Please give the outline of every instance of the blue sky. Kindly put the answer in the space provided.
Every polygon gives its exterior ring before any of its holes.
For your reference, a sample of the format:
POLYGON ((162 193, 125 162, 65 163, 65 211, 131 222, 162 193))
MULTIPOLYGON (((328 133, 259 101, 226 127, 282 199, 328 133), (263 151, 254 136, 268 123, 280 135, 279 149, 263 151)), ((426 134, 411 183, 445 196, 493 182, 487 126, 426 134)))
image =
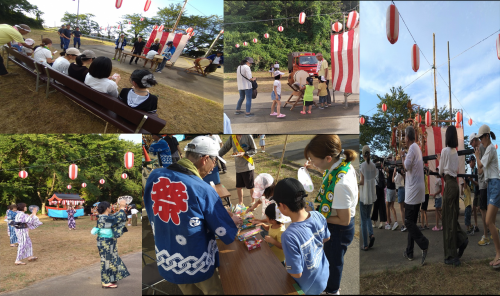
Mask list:
POLYGON ((135 142, 133 143, 142 143, 142 134, 120 134, 119 139, 135 142))
MULTIPOLYGON (((182 3, 185 1, 177 0, 153 0, 149 10, 144 13, 144 6, 147 0, 124 0, 120 9, 116 9, 115 4, 116 0, 80 0, 80 4, 79 9, 80 13, 91 13, 95 15, 95 21, 104 26, 108 23, 111 25, 121 20, 121 16, 126 14, 141 13, 147 17, 153 17, 158 10, 158 7, 162 8, 168 6, 173 3, 182 3)), ((59 26, 62 24, 60 21, 66 11, 76 14, 78 0, 73 1, 71 0, 28 0, 32 5, 37 5, 40 10, 44 12, 43 18, 46 26, 59 26)), ((189 0, 185 10, 187 15, 205 15, 209 16, 214 14, 223 16, 223 0, 189 0)))
MULTIPOLYGON (((414 1, 410 2, 396 1, 396 5, 410 31, 427 60, 432 64, 433 60, 433 41, 432 34, 436 33, 436 60, 437 70, 445 80, 446 84, 436 73, 438 106, 449 105, 447 51, 447 41, 450 41, 450 56, 453 57, 500 29, 500 1, 474 2, 424 2, 414 1)), ((377 94, 383 95, 389 92, 391 87, 404 87, 431 68, 421 53, 420 57, 420 69, 415 73, 411 67, 411 48, 414 42, 400 17, 399 24, 399 40, 394 44, 390 44, 386 36, 386 10, 391 3, 387 1, 381 2, 369 2, 361 1, 360 7, 361 33, 361 47, 360 114, 371 115, 377 111, 375 107, 378 102, 377 94)), ((452 91, 460 103, 452 96, 452 108, 464 108, 464 123, 471 117, 475 123, 471 127, 465 123, 465 136, 477 131, 482 124, 488 124, 498 137, 494 144, 500 144, 500 62, 496 55, 496 39, 497 33, 451 61, 451 79, 452 91)), ((433 78, 431 70, 421 78, 405 89, 414 104, 418 104, 425 108, 434 108, 433 78)))

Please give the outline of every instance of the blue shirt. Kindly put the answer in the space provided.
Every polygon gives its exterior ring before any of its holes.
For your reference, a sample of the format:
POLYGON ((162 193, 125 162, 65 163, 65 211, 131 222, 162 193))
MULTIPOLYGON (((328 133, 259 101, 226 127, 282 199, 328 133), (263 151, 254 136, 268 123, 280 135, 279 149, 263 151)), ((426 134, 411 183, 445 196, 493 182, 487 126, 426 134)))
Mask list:
POLYGON ((325 290, 329 276, 329 264, 323 249, 323 240, 330 237, 330 233, 327 226, 326 218, 316 211, 311 211, 309 218, 301 222, 292 222, 283 234, 281 238, 283 251, 285 255, 287 273, 296 274, 302 273, 301 278, 294 278, 305 294, 314 295, 318 295, 325 290))
POLYGON ((175 53, 176 49, 176 47, 174 46, 169 47, 171 48, 166 47, 168 48, 162 53, 163 56, 169 60, 170 58, 171 60, 171 56, 175 53))
POLYGON ((173 163, 170 148, 168 144, 164 139, 160 139, 159 141, 150 145, 150 147, 149 151, 152 152, 156 152, 156 153, 161 164, 164 168, 168 167, 169 165, 173 163))
POLYGON ((220 198, 215 190, 201 179, 186 168, 177 163, 165 168, 161 168, 153 170, 146 183, 144 194, 144 203, 154 233, 157 262, 160 274, 169 282, 176 284, 187 284, 196 283, 207 280, 214 274, 215 268, 219 266, 219 257, 215 234, 226 244, 233 243, 237 233, 237 227, 223 206, 220 198))

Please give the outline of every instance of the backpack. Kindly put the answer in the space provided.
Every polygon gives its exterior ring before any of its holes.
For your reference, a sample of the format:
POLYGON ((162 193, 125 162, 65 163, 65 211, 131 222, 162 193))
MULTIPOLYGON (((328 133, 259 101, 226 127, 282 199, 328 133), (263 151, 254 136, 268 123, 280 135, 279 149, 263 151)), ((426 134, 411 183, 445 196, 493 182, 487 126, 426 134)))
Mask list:
POLYGON ((383 189, 384 188, 386 187, 385 177, 381 169, 378 169, 378 173, 377 186, 383 189))

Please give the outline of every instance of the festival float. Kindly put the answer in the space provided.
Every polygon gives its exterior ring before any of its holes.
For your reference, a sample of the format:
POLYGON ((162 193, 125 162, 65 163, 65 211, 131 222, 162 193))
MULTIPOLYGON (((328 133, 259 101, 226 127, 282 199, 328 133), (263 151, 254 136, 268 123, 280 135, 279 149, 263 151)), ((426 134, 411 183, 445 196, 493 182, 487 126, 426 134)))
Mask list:
POLYGON ((48 201, 50 206, 46 207, 47 211, 47 215, 55 219, 68 219, 67 211, 69 206, 74 206, 76 211, 74 217, 84 216, 84 211, 83 207, 78 209, 75 208, 78 206, 83 206, 86 201, 77 194, 55 193, 48 201))

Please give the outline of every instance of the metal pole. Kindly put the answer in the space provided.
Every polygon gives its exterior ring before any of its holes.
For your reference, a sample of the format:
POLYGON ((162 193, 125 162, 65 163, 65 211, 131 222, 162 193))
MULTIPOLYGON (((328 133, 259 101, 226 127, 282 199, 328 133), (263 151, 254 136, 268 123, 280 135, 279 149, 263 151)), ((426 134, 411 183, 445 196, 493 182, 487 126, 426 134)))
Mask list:
POLYGON ((433 60, 434 78, 434 83, 435 101, 435 119, 437 122, 438 118, 438 113, 437 98, 436 81, 436 75, 435 58, 436 58, 435 53, 435 33, 433 33, 433 60))
POLYGON ((79 24, 79 0, 78 0, 77 13, 77 22, 76 26, 80 25, 79 24))
POLYGON ((212 49, 214 45, 219 38, 223 31, 224 30, 221 30, 213 42, 204 56, 205 57, 207 57, 210 52, 212 49))
POLYGON ((175 31, 180 20, 180 18, 188 1, 189 0, 185 0, 184 4, 179 14, 175 24, 173 28, 172 33, 175 33, 175 31))
MULTIPOLYGON (((452 110, 452 106, 451 89, 451 80, 450 63, 450 57, 449 44, 449 40, 448 43, 448 63, 449 81, 449 105, 450 119, 454 118, 453 117, 452 110)), ((450 124, 451 126, 451 123, 450 124)))
POLYGON ((276 182, 278 181, 279 177, 282 164, 284 156, 286 149, 286 145, 287 143, 288 133, 285 138, 285 141, 283 149, 282 154, 280 161, 280 164, 278 170, 277 176, 275 180, 276 180, 276 182))

